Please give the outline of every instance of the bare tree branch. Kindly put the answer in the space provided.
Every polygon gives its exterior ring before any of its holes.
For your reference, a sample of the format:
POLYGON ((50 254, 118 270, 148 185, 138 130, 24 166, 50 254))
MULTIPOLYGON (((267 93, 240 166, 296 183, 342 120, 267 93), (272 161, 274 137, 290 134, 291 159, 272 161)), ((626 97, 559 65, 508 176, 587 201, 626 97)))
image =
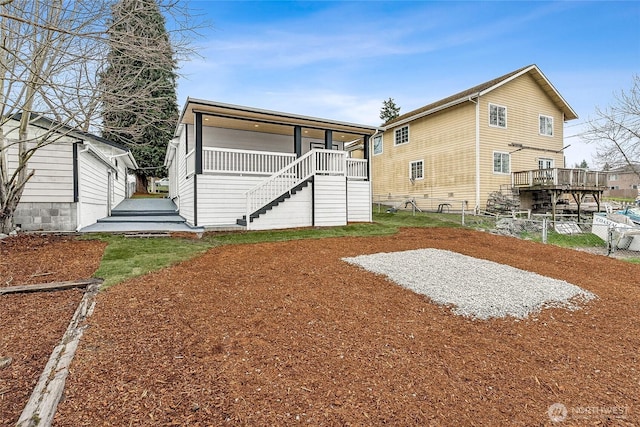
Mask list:
POLYGON ((607 164, 612 167, 617 168, 626 167, 633 172, 640 178, 640 127, 640 76, 636 75, 633 78, 633 85, 629 91, 622 91, 614 95, 614 101, 607 109, 596 108, 596 118, 588 121, 588 129, 581 135, 586 142, 596 144, 597 162, 601 165, 607 164))

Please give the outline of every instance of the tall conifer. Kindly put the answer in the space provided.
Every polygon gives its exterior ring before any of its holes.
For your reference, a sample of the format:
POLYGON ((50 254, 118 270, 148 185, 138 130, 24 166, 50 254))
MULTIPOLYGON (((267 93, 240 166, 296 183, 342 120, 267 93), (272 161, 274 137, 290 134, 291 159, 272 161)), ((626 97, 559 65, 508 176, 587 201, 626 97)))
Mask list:
POLYGON ((104 137, 130 147, 141 169, 138 173, 138 191, 145 192, 148 177, 161 176, 166 147, 173 135, 178 115, 176 88, 176 64, 173 47, 166 29, 166 23, 156 0, 120 0, 113 6, 109 34, 109 45, 108 66, 100 77, 100 87, 103 112, 104 137))

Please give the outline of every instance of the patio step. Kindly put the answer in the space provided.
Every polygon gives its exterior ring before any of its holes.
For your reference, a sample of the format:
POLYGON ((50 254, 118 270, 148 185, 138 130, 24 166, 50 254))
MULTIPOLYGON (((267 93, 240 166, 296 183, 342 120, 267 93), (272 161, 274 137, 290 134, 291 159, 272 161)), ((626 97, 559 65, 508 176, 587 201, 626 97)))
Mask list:
POLYGON ((114 217, 140 216, 166 216, 175 215, 177 211, 175 210, 150 210, 146 211, 134 210, 126 210, 122 209, 122 210, 113 209, 111 212, 111 216, 114 217))
POLYGON ((138 223, 173 223, 177 224, 186 222, 184 218, 175 214, 169 215, 157 215, 155 214, 151 215, 147 214, 141 215, 134 215, 112 216, 104 218, 98 219, 97 223, 131 223, 133 222, 138 223))
MULTIPOLYGON (((259 218, 259 216, 263 214, 277 206, 309 185, 310 180, 306 180, 299 184, 286 193, 278 197, 271 202, 250 215, 250 219, 249 222, 253 222, 253 220, 259 218)), ((236 224, 242 226, 247 226, 246 214, 241 219, 237 219, 236 224)))

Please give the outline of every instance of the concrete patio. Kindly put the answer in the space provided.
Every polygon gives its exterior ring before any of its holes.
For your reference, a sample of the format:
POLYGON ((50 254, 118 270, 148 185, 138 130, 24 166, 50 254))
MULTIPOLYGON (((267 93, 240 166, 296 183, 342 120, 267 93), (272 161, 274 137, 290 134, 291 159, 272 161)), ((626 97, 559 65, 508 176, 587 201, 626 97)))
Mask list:
POLYGON ((168 199, 148 198, 124 199, 119 205, 113 208, 110 216, 99 219, 97 223, 81 228, 80 233, 97 233, 146 232, 179 232, 204 233, 204 227, 192 227, 187 224, 184 218, 177 213, 177 207, 174 202, 168 199))

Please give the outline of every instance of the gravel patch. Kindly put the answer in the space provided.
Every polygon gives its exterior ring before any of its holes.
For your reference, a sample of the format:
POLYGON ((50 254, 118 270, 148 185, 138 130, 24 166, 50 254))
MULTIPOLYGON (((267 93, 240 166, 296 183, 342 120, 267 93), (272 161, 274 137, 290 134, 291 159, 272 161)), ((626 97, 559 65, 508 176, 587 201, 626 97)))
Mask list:
POLYGON ((580 304, 598 297, 596 295, 568 282, 551 278, 509 266, 444 250, 434 249, 420 249, 406 251, 365 255, 342 259, 347 262, 359 266, 374 273, 384 275, 394 282, 417 293, 425 295, 438 304, 451 306, 454 313, 467 317, 479 319, 501 318, 509 316, 522 319, 547 307, 561 307, 571 310, 580 309, 580 304))

